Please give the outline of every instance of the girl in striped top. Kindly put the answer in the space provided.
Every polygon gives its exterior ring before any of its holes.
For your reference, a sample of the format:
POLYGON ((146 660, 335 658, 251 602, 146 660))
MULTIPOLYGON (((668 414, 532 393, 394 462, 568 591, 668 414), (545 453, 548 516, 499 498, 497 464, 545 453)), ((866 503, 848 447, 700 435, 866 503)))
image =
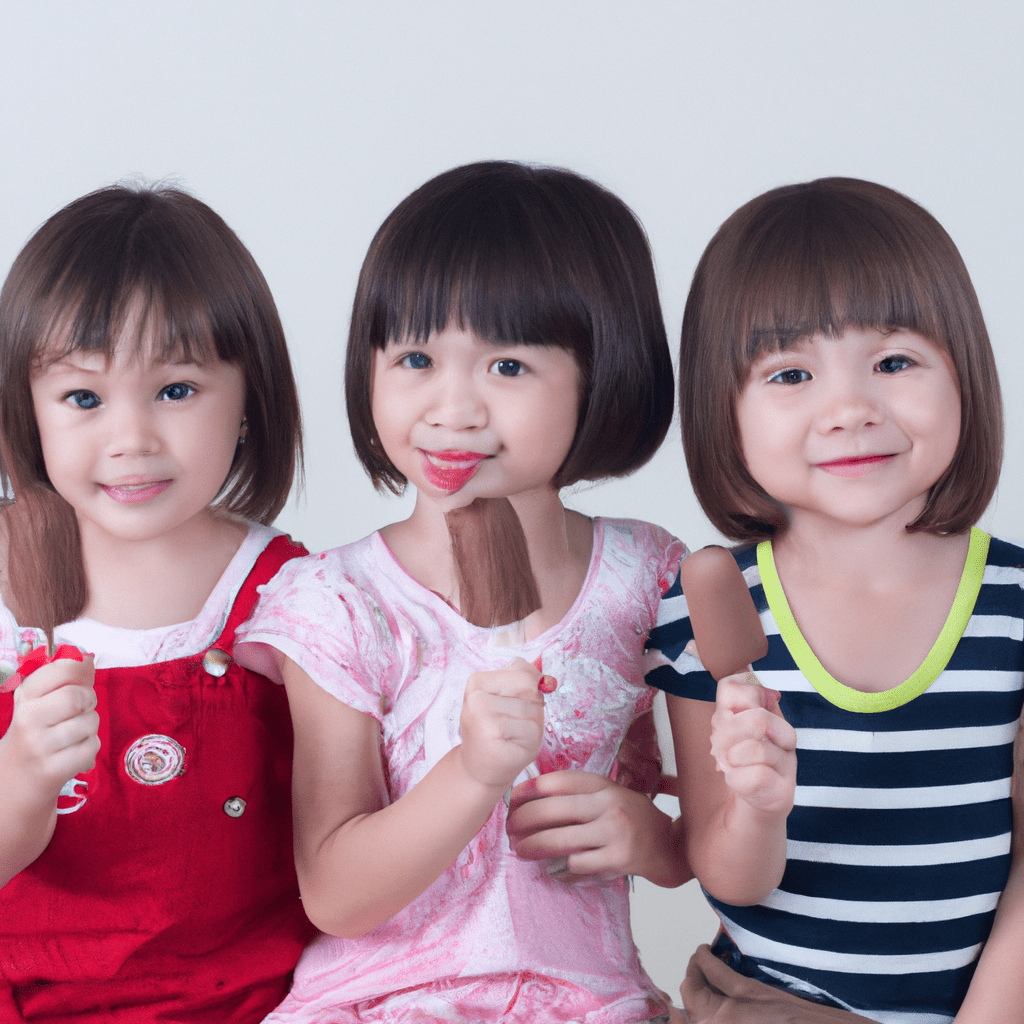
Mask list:
POLYGON ((737 556, 769 639, 769 653, 748 672, 714 683, 699 663, 679 582, 665 597, 651 639, 649 682, 667 691, 680 775, 682 848, 723 923, 713 951, 735 974, 693 963, 683 992, 694 1020, 747 1021, 868 1019, 893 1024, 989 1024, 1024 1021, 1024 896, 1015 853, 1011 782, 1024 667, 1024 550, 989 537, 974 526, 993 494, 1001 460, 1001 408, 994 360, 975 293, 956 247, 934 218, 904 196, 870 182, 827 179, 773 190, 747 204, 725 222, 702 257, 688 298, 682 334, 680 369, 683 438, 691 479, 704 509, 720 532, 741 544, 737 556), (791 995, 771 995, 749 978, 791 995))

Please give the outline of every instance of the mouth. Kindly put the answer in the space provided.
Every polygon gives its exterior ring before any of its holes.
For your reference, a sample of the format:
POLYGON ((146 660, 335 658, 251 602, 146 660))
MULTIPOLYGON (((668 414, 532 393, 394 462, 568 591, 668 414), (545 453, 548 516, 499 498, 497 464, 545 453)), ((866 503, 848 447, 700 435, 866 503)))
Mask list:
POLYGON ((124 482, 108 485, 100 485, 109 498, 121 504, 130 504, 141 503, 151 500, 168 488, 171 484, 170 480, 153 480, 142 482, 124 482))
POLYGON ((891 461, 896 457, 896 453, 871 455, 837 459, 816 464, 818 468, 832 475, 843 477, 856 477, 867 473, 877 466, 891 461))
POLYGON ((420 449, 424 475, 431 485, 450 494, 458 491, 468 483, 483 461, 491 456, 476 452, 456 450, 428 451, 420 449))

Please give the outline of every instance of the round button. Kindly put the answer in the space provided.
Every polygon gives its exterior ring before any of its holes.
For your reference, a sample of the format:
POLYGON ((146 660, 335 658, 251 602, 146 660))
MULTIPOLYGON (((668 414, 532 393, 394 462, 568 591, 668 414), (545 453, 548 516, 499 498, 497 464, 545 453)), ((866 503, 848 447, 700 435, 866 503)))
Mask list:
POLYGON ((224 812, 229 816, 233 818, 238 818, 243 814, 246 806, 246 801, 237 795, 229 798, 224 802, 223 807, 224 812))
POLYGON ((221 677, 225 675, 228 669, 233 662, 232 657, 226 652, 217 648, 211 648, 205 652, 202 660, 202 664, 205 671, 212 676, 217 677, 221 677))

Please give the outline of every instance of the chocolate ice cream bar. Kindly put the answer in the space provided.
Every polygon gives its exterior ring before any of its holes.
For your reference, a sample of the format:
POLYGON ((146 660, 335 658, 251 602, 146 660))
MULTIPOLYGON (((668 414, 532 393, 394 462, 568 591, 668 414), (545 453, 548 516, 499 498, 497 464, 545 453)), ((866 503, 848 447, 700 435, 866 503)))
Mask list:
POLYGON ((726 676, 741 672, 768 652, 768 644, 749 590, 734 558, 725 548, 712 545, 690 555, 681 562, 680 581, 686 600, 699 658, 704 666, 716 681, 726 676))

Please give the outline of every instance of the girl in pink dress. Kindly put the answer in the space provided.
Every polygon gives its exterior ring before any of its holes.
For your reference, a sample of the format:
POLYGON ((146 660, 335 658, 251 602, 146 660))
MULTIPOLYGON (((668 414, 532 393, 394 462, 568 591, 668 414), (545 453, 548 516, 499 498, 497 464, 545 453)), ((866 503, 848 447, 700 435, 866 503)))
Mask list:
POLYGON ((634 719, 651 707, 639 660, 662 593, 674 576, 684 546, 658 527, 630 520, 593 520, 563 507, 558 491, 579 481, 624 475, 646 462, 661 442, 672 414, 672 375, 647 239, 632 213, 611 193, 568 171, 485 162, 451 170, 428 182, 395 208, 375 237, 359 277, 347 357, 348 412, 357 451, 375 485, 399 492, 411 481, 417 497, 412 515, 357 542, 286 567, 269 586, 238 638, 281 667, 296 732, 295 795, 297 867, 307 914, 325 933, 303 954, 291 994, 268 1021, 335 1022, 482 1021, 622 1024, 667 1019, 668 1008, 640 965, 629 930, 627 885, 607 852, 609 820, 593 807, 646 798, 609 781, 621 742, 634 719), (508 806, 524 811, 539 796, 560 800, 565 821, 580 828, 561 859, 533 860, 515 855, 521 832, 507 826, 508 806))
POLYGON ((19 254, 0 296, 0 421, 3 563, 0 644, 0 1020, 85 1023, 258 1022, 288 991, 291 970, 313 931, 301 908, 292 857, 289 803, 292 740, 283 690, 232 660, 235 627, 250 613, 259 586, 302 549, 268 526, 287 498, 300 445, 298 404, 281 326, 265 280, 243 244, 211 209, 179 190, 111 187, 79 199, 49 219, 19 254), (60 658, 31 672, 18 658, 56 634, 56 641, 92 652, 82 661, 60 658))

